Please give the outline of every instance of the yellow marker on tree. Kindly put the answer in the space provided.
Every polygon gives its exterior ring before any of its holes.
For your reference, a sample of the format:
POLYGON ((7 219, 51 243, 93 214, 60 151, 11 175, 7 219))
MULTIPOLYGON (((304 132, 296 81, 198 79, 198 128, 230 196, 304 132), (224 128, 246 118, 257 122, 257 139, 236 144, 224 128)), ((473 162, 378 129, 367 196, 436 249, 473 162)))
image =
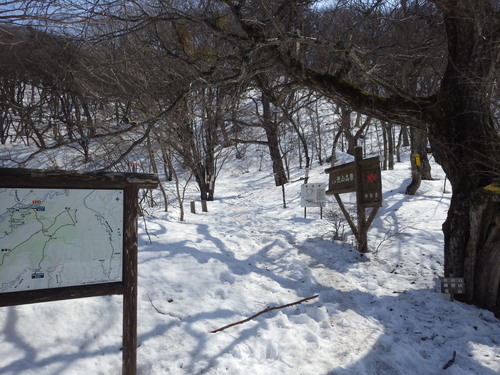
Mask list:
POLYGON ((421 163, 420 156, 420 154, 415 154, 415 163, 417 167, 420 167, 421 163))
POLYGON ((500 181, 494 181, 493 183, 488 185, 484 187, 483 188, 483 189, 500 195, 500 181))

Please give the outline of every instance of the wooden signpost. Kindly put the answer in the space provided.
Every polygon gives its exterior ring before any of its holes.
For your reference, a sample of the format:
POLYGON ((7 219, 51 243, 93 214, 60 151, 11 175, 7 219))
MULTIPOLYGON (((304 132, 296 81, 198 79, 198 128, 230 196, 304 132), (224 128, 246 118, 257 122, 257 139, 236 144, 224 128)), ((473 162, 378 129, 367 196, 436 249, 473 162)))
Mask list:
POLYGON ((158 187, 158 177, 152 174, 101 172, 55 171, 0 168, 0 226, 2 230, 2 252, 0 256, 0 307, 96 296, 123 294, 123 335, 122 374, 127 375, 136 375, 137 323, 137 250, 138 189, 143 188, 149 189, 158 187), (84 267, 85 272, 71 279, 67 275, 67 269, 72 267, 75 271, 84 267), (40 241, 30 241, 36 237, 45 245, 40 252, 40 241), (57 253, 57 263, 51 263, 53 255, 57 253))
POLYGON ((355 161, 326 169, 325 172, 329 174, 329 187, 325 194, 334 196, 347 220, 352 231, 356 238, 359 252, 368 253, 367 232, 377 213, 379 208, 382 204, 381 175, 379 156, 366 159, 362 159, 362 147, 355 147, 355 161), (356 191, 357 217, 357 225, 355 224, 341 199, 339 194, 356 191), (371 208, 370 216, 366 219, 366 208, 371 208))

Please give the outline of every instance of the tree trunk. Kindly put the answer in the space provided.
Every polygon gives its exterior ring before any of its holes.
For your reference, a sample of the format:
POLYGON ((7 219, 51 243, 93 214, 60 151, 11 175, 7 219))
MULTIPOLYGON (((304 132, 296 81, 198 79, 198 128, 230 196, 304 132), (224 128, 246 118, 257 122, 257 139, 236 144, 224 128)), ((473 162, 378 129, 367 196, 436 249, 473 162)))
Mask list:
POLYGON ((331 166, 334 166, 336 162, 336 150, 339 140, 342 135, 343 132, 341 128, 340 128, 334 138, 334 142, 333 142, 331 151, 331 155, 329 159, 331 166))
POLYGON ((341 107, 341 118, 340 125, 344 135, 346 138, 348 146, 347 147, 347 153, 354 156, 354 150, 357 145, 357 140, 351 132, 351 119, 352 109, 341 107))
POLYGON ((430 140, 436 160, 441 164, 453 188, 451 203, 447 219, 443 226, 445 246, 445 276, 464 277, 466 294, 462 298, 467 302, 500 313, 500 298, 499 294, 500 272, 500 190, 497 186, 500 175, 500 136, 495 128, 490 108, 490 96, 495 72, 494 67, 498 54, 494 41, 498 44, 498 18, 490 16, 494 12, 490 2, 477 1, 435 0, 436 4, 442 9, 448 38, 449 61, 437 100, 435 119, 430 128, 430 140))
POLYGON ((388 139, 388 152, 387 150, 388 165, 387 165, 389 170, 393 170, 394 168, 394 128, 393 124, 384 122, 383 125, 386 126, 388 139))
MULTIPOLYGON (((481 161, 477 161, 477 153, 468 151, 464 153, 460 147, 448 147, 441 148, 436 155, 450 180, 453 191, 447 219, 443 225, 444 238, 445 276, 464 277, 466 290, 465 301, 493 311, 498 315, 500 311, 500 296, 499 292, 500 272, 500 188, 496 188, 492 179, 487 178, 481 161), (455 165, 449 160, 462 160, 455 165), (482 168, 483 176, 477 174, 482 168)), ((495 172, 493 167, 490 172, 495 172)))
POLYGON ((422 179, 431 179, 430 169, 431 169, 429 161, 427 157, 427 132, 412 127, 410 131, 411 141, 411 152, 412 150, 411 160, 412 180, 406 189, 405 193, 409 195, 414 195, 420 186, 422 179))
POLYGON ((385 122, 381 122, 383 139, 383 163, 382 170, 394 170, 394 154, 393 131, 393 124, 385 122))
POLYGON ((398 142, 396 146, 396 150, 397 162, 401 162, 401 147, 408 147, 409 145, 407 126, 401 126, 400 129, 398 140, 398 142))
MULTIPOLYGON (((482 189, 473 194, 471 198, 465 198, 462 193, 454 193, 446 222, 442 225, 445 238, 445 276, 464 277, 466 294, 461 298, 467 302, 494 311, 496 315, 500 317, 500 252, 499 248, 500 240, 500 193, 482 189)), ((461 299, 459 295, 456 299, 461 299)))
POLYGON ((263 93, 262 95, 263 115, 263 127, 266 133, 268 146, 270 154, 274 174, 275 184, 276 186, 280 186, 288 182, 281 155, 279 144, 277 124, 275 124, 272 117, 269 97, 263 93))
POLYGON ((204 172, 205 182, 204 180, 206 191, 202 193, 201 200, 212 201, 214 200, 214 193, 216 170, 216 163, 215 150, 217 139, 217 119, 213 119, 207 118, 205 125, 204 141, 205 143, 203 148, 205 153, 204 158, 205 171, 204 172))
POLYGON ((418 154, 414 154, 412 153, 411 157, 411 161, 412 169, 411 167, 412 175, 412 179, 410 183, 406 188, 405 190, 405 194, 410 195, 415 195, 419 188, 420 188, 422 177, 421 173, 420 166, 417 166, 416 160, 418 160, 418 154))

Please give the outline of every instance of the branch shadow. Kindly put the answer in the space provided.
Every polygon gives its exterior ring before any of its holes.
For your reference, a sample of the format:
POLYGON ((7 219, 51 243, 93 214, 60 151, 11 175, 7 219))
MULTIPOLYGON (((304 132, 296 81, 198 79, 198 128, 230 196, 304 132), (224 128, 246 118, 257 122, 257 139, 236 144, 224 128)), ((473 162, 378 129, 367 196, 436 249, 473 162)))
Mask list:
MULTIPOLYGON (((0 374, 19 374, 25 371, 31 373, 36 369, 41 369, 47 367, 51 367, 52 373, 61 373, 71 365, 79 361, 83 358, 90 358, 104 356, 120 356, 120 351, 121 343, 117 343, 104 346, 99 345, 98 349, 89 349, 95 337, 89 337, 81 340, 78 350, 75 350, 70 353, 59 351, 53 354, 51 349, 46 356, 46 353, 40 354, 31 343, 41 337, 45 334, 42 329, 34 324, 32 328, 33 336, 28 338, 19 332, 19 327, 25 327, 27 322, 19 317, 17 306, 10 306, 5 308, 7 309, 7 315, 4 328, 2 332, 4 336, 3 343, 11 345, 14 349, 16 354, 20 354, 20 357, 13 360, 0 368, 0 374)), ((106 337, 106 331, 111 327, 98 317, 95 323, 100 327, 99 332, 106 337)), ((58 347, 57 343, 52 343, 52 347, 58 347)), ((78 331, 80 327, 75 327, 73 331, 78 331)), ((60 339, 63 343, 65 339, 63 335, 60 339)), ((115 373, 119 373, 119 368, 115 373)))
MULTIPOLYGON (((320 294, 318 302, 308 304, 308 308, 319 307, 327 304, 335 306, 334 314, 352 310, 361 317, 376 322, 382 326, 377 339, 365 355, 348 364, 331 370, 328 375, 364 374, 369 375, 410 373, 417 374, 438 373, 441 369, 431 368, 421 363, 444 364, 449 361, 454 350, 458 352, 457 367, 469 369, 471 374, 492 375, 496 372, 481 365, 474 360, 467 345, 468 341, 480 344, 491 345, 487 338, 483 338, 470 327, 463 327, 450 310, 464 308, 459 305, 451 305, 444 301, 435 301, 440 298, 433 292, 427 289, 414 289, 406 291, 394 290, 393 295, 380 296, 355 288, 349 291, 341 290, 330 284, 324 284, 313 273, 314 268, 320 266, 341 273, 346 273, 354 267, 369 265, 369 260, 366 256, 346 247, 338 247, 324 240, 320 250, 307 255, 312 257, 309 269, 303 270, 303 280, 277 275, 259 266, 274 247, 283 245, 278 237, 246 258, 237 259, 222 237, 213 234, 207 225, 199 224, 196 232, 214 244, 217 251, 210 252, 202 251, 181 241, 172 245, 177 252, 189 254, 201 263, 208 263, 212 258, 224 263, 234 275, 258 274, 278 283, 281 287, 293 290, 300 297, 306 297, 312 294, 320 294), (336 255, 326 256, 322 251, 332 252, 332 250, 343 251, 341 262, 335 260, 336 255), (395 320, 393 315, 400 312, 406 315, 395 320), (435 320, 443 325, 437 332, 435 320), (439 306, 438 312, 429 308, 439 306), (366 301, 370 301, 367 307, 366 301)), ((266 330, 268 326, 266 321, 273 318, 275 314, 266 314, 258 318, 252 327, 240 329, 235 337, 230 336, 230 341, 200 366, 196 364, 207 350, 210 341, 206 334, 202 334, 192 326, 198 322, 240 315, 230 310, 217 309, 190 317, 184 321, 186 333, 198 340, 196 347, 191 351, 191 361, 186 369, 189 374, 200 374, 217 365, 220 358, 232 352, 238 345, 266 330)), ((303 255, 310 247, 317 247, 317 240, 307 240, 300 244, 293 244, 300 248, 303 255)), ((280 230, 276 233, 285 238, 287 243, 292 243, 295 237, 285 230, 280 230)), ((298 313, 291 311, 283 312, 289 317, 298 313)), ((477 316, 477 311, 470 309, 468 313, 477 316)))
MULTIPOLYGON (((476 344, 494 347, 494 343, 485 334, 496 328, 495 323, 481 318, 482 314, 489 314, 474 307, 444 300, 432 290, 422 289, 394 290, 391 295, 379 296, 363 290, 365 285, 356 286, 347 291, 335 288, 335 281, 314 277, 319 289, 320 299, 318 303, 329 304, 334 303, 337 314, 351 310, 361 317, 381 325, 379 336, 366 354, 347 364, 331 370, 326 375, 342 375, 361 374, 365 375, 434 374, 440 374, 443 369, 433 367, 429 364, 440 363, 444 366, 452 357, 454 350, 458 354, 454 365, 459 368, 460 374, 493 375, 497 372, 481 365, 473 358, 471 345, 476 344), (476 321, 477 325, 472 327, 460 320, 464 315, 468 321, 476 321)), ((351 267, 364 266, 369 267, 369 263, 364 264, 362 254, 354 254, 345 247, 338 247, 334 249, 326 244, 318 251, 318 241, 307 240, 301 252, 311 257, 311 267, 324 266, 333 273, 345 274, 351 267), (323 251, 333 251, 337 253, 326 256, 323 251), (338 257, 344 260, 339 262, 338 257), (309 250, 316 247, 314 251, 309 250)), ((374 274, 374 283, 381 282, 374 274)))

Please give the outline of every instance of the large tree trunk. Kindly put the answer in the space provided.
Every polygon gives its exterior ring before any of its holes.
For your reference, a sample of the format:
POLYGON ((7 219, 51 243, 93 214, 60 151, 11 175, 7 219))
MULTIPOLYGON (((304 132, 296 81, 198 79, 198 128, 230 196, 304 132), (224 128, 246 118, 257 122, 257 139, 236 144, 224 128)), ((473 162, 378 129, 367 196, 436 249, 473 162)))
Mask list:
POLYGON ((445 241, 445 276, 464 277, 466 293, 464 299, 468 302, 500 313, 500 193, 494 182, 500 180, 500 137, 494 126, 490 105, 491 86, 495 80, 493 67, 498 54, 498 20, 491 16, 491 3, 478 1, 435 0, 435 2, 443 11, 449 46, 449 61, 443 80, 436 107, 439 112, 434 115, 436 120, 430 127, 430 139, 436 160, 441 164, 453 187, 453 193, 447 219, 443 226, 445 241))
POLYGON ((443 225, 443 229, 445 241, 445 277, 464 277, 466 294, 461 298, 467 302, 494 311, 497 317, 500 313, 500 193, 484 189, 477 189, 474 193, 462 191, 461 187, 455 185, 447 220, 443 225))

